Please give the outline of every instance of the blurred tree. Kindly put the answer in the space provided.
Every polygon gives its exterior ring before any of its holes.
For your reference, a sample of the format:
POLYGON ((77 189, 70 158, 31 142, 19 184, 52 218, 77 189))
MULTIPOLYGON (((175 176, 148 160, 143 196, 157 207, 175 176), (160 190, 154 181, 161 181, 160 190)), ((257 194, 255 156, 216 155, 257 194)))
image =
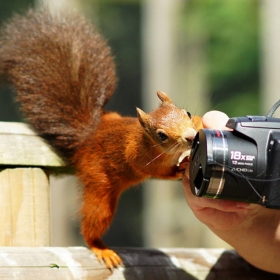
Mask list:
POLYGON ((85 0, 86 3, 93 5, 93 15, 90 16, 99 28, 104 37, 108 39, 108 42, 112 49, 114 54, 117 68, 118 84, 116 91, 111 100, 107 106, 107 109, 112 110, 118 110, 121 114, 136 116, 135 106, 141 107, 141 61, 140 38, 140 21, 141 11, 139 1, 133 0, 124 1, 98 0, 85 0))
POLYGON ((258 1, 254 0, 230 0, 226 1, 216 0, 191 0, 186 2, 184 14, 184 24, 183 28, 187 31, 188 36, 203 36, 207 58, 207 66, 209 92, 211 93, 212 108, 218 109, 224 111, 230 115, 255 114, 259 113, 259 36, 258 25, 259 21, 258 12, 259 8, 258 1))
POLYGON ((12 0, 14 1, 6 0, 1 0, 0 7, 1 5, 0 14, 0 23, 1 25, 3 21, 8 18, 13 14, 15 13, 19 13, 26 9, 28 7, 33 6, 34 2, 34 0, 12 0))
MULTIPOLYGON (((14 96, 7 84, 0 83, 0 93, 1 91, 0 98, 0 121, 18 121, 22 120, 22 116, 19 111, 17 106, 14 103, 14 96)), ((28 7, 34 4, 34 0, 12 0, 14 1, 6 0, 1 0, 0 19, 0 26, 3 22, 3 21, 10 17, 15 13, 19 13, 23 11, 28 7)), ((1 77, 0 80, 1 83, 1 77)))

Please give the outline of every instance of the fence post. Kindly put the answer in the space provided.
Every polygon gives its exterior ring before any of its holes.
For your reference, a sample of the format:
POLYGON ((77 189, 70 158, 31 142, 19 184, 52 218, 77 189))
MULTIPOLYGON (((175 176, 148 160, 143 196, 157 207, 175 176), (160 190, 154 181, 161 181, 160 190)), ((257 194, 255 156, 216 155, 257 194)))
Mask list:
POLYGON ((0 223, 3 230, 0 231, 0 246, 50 246, 50 218, 49 195, 49 184, 47 176, 41 168, 16 168, 14 169, 8 168, 0 172, 1 195, 0 198, 0 223))
POLYGON ((50 203, 49 199, 50 195, 49 180, 46 170, 61 168, 64 165, 62 160, 50 149, 48 145, 29 128, 26 124, 20 123, 12 123, 0 122, 0 170, 0 186, 1 190, 0 201, 0 246, 50 246, 50 203))

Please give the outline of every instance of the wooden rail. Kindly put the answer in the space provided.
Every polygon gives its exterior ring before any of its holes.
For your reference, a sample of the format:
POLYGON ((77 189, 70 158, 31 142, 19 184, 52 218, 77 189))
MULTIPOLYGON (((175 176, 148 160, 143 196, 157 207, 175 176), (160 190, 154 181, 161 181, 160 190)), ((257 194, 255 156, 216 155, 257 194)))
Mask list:
POLYGON ((1 227, 0 236, 0 246, 50 246, 50 218, 49 187, 49 181, 46 170, 60 170, 64 165, 63 161, 45 144, 43 140, 34 133, 26 124, 18 123, 0 122, 0 164, 1 168, 0 177, 0 184, 1 188, 0 199, 0 223, 1 227))
POLYGON ((106 268, 104 264, 100 264, 89 250, 83 247, 58 248, 54 247, 0 247, 0 279, 11 279, 46 280, 52 279, 56 280, 69 279, 90 279, 99 280, 104 279, 125 280, 178 280, 212 279, 231 280, 249 280, 280 279, 280 276, 259 270, 249 264, 245 261, 234 251, 225 251, 221 249, 151 249, 117 248, 116 250, 123 259, 124 266, 116 269, 112 272, 106 268))
POLYGON ((245 279, 280 279, 279 275, 272 274, 256 269, 244 260, 234 251, 227 251, 220 249, 155 249, 115 248, 122 258, 124 266, 112 271, 108 270, 103 263, 99 263, 91 251, 83 247, 76 247, 64 248, 50 247, 50 219, 49 182, 48 173, 53 172, 61 172, 65 166, 63 162, 26 124, 18 123, 6 123, 0 122, 0 240, 0 279, 41 279, 137 279, 151 280, 180 279, 245 279))

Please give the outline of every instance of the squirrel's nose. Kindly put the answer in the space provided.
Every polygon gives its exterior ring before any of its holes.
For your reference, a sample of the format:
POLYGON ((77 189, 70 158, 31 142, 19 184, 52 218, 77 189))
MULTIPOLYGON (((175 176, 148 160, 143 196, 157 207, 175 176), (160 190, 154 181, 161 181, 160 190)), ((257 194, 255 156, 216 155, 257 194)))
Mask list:
POLYGON ((183 133, 182 138, 184 142, 190 142, 194 140, 196 133, 196 132, 193 128, 189 128, 183 133))

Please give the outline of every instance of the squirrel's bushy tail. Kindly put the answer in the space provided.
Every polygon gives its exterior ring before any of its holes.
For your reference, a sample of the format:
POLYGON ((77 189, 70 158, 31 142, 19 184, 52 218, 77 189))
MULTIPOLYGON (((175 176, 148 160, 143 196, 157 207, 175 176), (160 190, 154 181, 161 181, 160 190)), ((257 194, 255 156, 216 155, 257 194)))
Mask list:
POLYGON ((54 15, 44 9, 39 11, 29 10, 25 16, 16 15, 2 27, 0 37, 0 72, 4 73, 17 92, 17 98, 21 105, 21 109, 28 120, 41 136, 45 139, 67 159, 71 159, 73 153, 81 141, 94 130, 99 121, 102 108, 114 92, 116 82, 115 67, 110 50, 105 41, 90 23, 83 17, 76 14, 65 13, 54 15))

